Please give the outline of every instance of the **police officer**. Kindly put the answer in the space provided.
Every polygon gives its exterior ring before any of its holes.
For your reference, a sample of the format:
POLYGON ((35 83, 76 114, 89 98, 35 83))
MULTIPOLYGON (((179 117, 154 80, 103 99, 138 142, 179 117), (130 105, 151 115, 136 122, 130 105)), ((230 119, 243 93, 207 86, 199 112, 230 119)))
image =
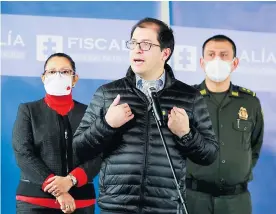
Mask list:
POLYGON ((213 127, 220 146, 220 150, 216 160, 211 166, 200 166, 188 160, 187 167, 187 201, 189 214, 252 214, 251 198, 248 189, 248 182, 252 180, 252 170, 255 166, 259 157, 260 152, 263 141, 263 135, 264 125, 262 111, 260 102, 255 93, 247 89, 233 84, 230 80, 230 74, 237 68, 239 61, 236 55, 236 45, 231 39, 223 35, 217 35, 208 39, 203 45, 203 56, 200 60, 201 67, 205 71, 206 75, 205 81, 200 84, 195 86, 205 98, 212 121, 213 127))

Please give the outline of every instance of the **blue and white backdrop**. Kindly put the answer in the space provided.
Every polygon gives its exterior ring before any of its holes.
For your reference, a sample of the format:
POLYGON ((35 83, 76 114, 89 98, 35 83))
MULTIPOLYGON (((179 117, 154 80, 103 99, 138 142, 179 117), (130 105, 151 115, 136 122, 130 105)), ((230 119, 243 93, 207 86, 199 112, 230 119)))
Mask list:
MULTIPOLYGON (((264 146, 262 150, 260 159, 254 171, 254 180, 250 185, 253 201, 253 214, 275 214, 276 185, 274 179, 276 175, 276 129, 275 122, 276 112, 275 108, 276 100, 276 27, 274 23, 276 19, 276 2, 170 2, 166 5, 160 2, 1 2, 1 94, 2 98, 1 109, 1 198, 1 210, 3 214, 10 214, 15 213, 15 192, 19 177, 19 171, 14 158, 11 145, 11 137, 12 129, 19 103, 37 100, 44 96, 44 89, 40 79, 45 59, 54 52, 65 52, 72 56, 76 63, 80 80, 73 92, 74 98, 81 102, 88 104, 92 97, 97 87, 109 81, 123 77, 128 67, 128 52, 125 46, 125 41, 129 39, 131 27, 140 19, 147 17, 164 18, 164 13, 173 29, 176 37, 176 44, 175 51, 170 63, 179 79, 189 84, 200 83, 205 77, 199 65, 202 44, 209 37, 215 34, 226 34, 236 42, 240 64, 238 69, 232 76, 233 82, 255 91, 260 99, 263 107, 265 118, 265 129, 264 146)), ((97 178, 95 178, 96 190, 98 186, 97 178)))

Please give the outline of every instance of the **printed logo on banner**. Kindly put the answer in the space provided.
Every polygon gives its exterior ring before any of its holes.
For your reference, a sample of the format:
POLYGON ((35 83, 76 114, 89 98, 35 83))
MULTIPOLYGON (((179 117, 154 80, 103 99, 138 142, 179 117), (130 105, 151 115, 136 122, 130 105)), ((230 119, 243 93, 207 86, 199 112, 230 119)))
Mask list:
POLYGON ((181 45, 176 45, 172 57, 173 58, 172 63, 172 67, 177 71, 185 71, 196 72, 197 68, 197 47, 193 46, 181 45))
POLYGON ((37 35, 36 38, 36 59, 39 61, 45 61, 51 54, 59 52, 63 52, 63 38, 62 36, 48 35, 37 35))

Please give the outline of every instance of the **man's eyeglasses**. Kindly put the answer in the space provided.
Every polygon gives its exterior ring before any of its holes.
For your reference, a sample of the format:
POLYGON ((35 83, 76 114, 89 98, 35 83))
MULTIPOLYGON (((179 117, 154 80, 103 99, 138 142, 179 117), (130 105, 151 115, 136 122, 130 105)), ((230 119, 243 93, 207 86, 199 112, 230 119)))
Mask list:
POLYGON ((73 76, 75 74, 73 70, 69 69, 62 69, 58 71, 53 69, 54 70, 45 70, 44 73, 45 75, 50 76, 58 74, 58 73, 63 76, 73 76))
POLYGON ((160 47, 160 45, 158 45, 148 42, 138 42, 130 40, 131 41, 127 41, 126 43, 126 47, 131 50, 134 50, 136 47, 138 43, 140 49, 143 51, 149 51, 153 45, 154 46, 160 47))

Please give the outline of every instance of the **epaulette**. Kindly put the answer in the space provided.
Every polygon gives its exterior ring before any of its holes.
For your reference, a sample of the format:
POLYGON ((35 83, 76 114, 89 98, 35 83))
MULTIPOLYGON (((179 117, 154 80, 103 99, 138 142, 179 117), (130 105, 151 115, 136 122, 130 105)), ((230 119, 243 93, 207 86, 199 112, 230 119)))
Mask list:
POLYGON ((244 93, 249 94, 255 97, 256 95, 256 93, 250 90, 243 87, 239 87, 239 91, 243 92, 244 93))

